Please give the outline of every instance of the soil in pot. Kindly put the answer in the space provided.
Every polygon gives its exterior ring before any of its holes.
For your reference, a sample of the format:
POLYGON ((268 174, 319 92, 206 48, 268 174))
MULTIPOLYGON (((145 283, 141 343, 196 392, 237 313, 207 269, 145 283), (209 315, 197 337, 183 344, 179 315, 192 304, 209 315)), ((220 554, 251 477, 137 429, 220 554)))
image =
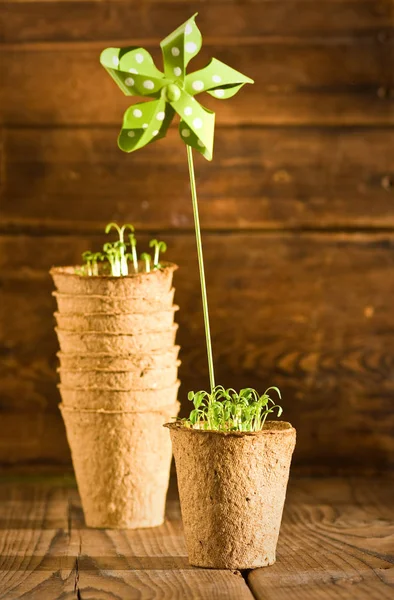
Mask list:
POLYGON ((65 424, 86 523, 89 527, 108 528, 138 528, 159 526, 163 523, 172 452, 170 438, 167 430, 162 427, 165 421, 178 413, 179 403, 159 412, 141 413, 124 412, 82 411, 60 407, 65 424))
POLYGON ((180 382, 179 381, 166 388, 151 390, 127 391, 112 389, 114 390, 88 389, 69 389, 62 385, 58 385, 64 407, 68 408, 98 410, 111 411, 132 411, 147 412, 161 409, 162 407, 171 406, 176 403, 180 382))
POLYGON ((174 324, 171 328, 165 331, 141 333, 136 335, 117 333, 87 332, 79 333, 67 331, 55 328, 57 334, 61 352, 75 354, 106 353, 116 355, 130 354, 138 352, 145 353, 162 349, 166 349, 174 344, 178 325, 174 324))
POLYGON ((168 367, 176 363, 180 348, 179 346, 173 346, 164 350, 152 351, 146 354, 140 353, 141 354, 118 355, 99 353, 95 353, 84 355, 60 352, 57 354, 62 368, 72 370, 82 369, 83 370, 95 370, 99 369, 120 370, 124 371, 128 370, 159 369, 168 367))
POLYGON ((133 334, 152 331, 155 332, 164 331, 170 329, 174 322, 174 314, 180 308, 176 305, 167 310, 144 313, 136 313, 116 315, 112 314, 88 313, 84 314, 70 313, 55 313, 56 322, 59 329, 80 333, 87 332, 115 333, 120 332, 124 334, 133 334))
POLYGON ((59 313, 101 313, 116 314, 148 312, 170 309, 173 303, 175 289, 173 288, 168 292, 158 295, 153 295, 149 297, 121 297, 102 295, 90 295, 62 294, 58 292, 51 293, 56 299, 59 313))
POLYGON ((119 277, 115 277, 107 275, 91 276, 81 276, 76 273, 81 267, 76 266, 58 267, 53 267, 50 272, 58 292, 65 294, 112 296, 120 298, 151 297, 168 293, 172 287, 173 273, 178 268, 175 264, 164 262, 161 269, 153 270, 148 273, 140 273, 119 277))
POLYGON ((130 391, 136 390, 165 388, 174 384, 177 380, 178 369, 180 361, 171 366, 160 369, 146 369, 130 371, 98 370, 74 370, 58 369, 61 382, 66 388, 82 389, 87 388, 96 388, 104 390, 110 389, 114 389, 130 391))
POLYGON ((225 433, 192 429, 176 424, 169 424, 176 465, 183 522, 190 564, 201 567, 224 569, 251 569, 275 563, 275 555, 285 498, 291 460, 295 445, 296 431, 288 422, 267 422, 263 431, 252 433, 225 433))

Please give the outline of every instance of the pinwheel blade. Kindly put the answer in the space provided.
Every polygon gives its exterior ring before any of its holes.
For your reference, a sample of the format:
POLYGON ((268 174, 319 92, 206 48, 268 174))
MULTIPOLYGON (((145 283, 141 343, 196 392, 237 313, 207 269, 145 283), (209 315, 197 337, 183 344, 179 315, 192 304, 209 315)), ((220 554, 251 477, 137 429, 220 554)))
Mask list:
POLYGON ((218 60, 213 58, 207 66, 200 70, 186 76, 185 81, 185 90, 193 96, 204 91, 217 98, 226 99, 233 96, 247 83, 253 83, 253 80, 218 60))
POLYGON ((205 108, 191 96, 182 90, 178 100, 169 103, 182 119, 179 128, 181 137, 185 143, 204 155, 208 160, 212 160, 213 152, 215 113, 205 108))
POLYGON ((189 19, 163 40, 160 44, 162 50, 165 76, 179 82, 183 82, 185 75, 186 67, 191 59, 199 53, 202 43, 202 36, 195 22, 197 13, 189 19))
POLYGON ((163 97, 159 99, 133 105, 126 110, 124 116, 122 129, 118 138, 118 144, 121 150, 128 152, 132 152, 141 148, 165 136, 174 115, 174 109, 167 103, 163 97))
POLYGON ((162 88, 170 82, 165 79, 164 74, 157 69, 149 52, 142 48, 136 47, 128 48, 107 48, 101 53, 100 62, 115 81, 125 95, 134 96, 139 96, 158 97, 162 88))

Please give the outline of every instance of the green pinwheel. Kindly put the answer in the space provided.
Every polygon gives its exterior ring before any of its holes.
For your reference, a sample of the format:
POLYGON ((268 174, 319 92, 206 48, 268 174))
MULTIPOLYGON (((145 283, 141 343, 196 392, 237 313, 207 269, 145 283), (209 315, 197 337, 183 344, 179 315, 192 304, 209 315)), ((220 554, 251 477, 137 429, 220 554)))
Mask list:
POLYGON ((182 118, 179 125, 180 135, 184 142, 199 152, 208 160, 212 160, 213 148, 215 113, 203 107, 194 97, 204 91, 216 98, 225 99, 232 97, 246 83, 253 83, 253 80, 243 75, 222 62, 213 58, 205 68, 186 75, 186 68, 190 60, 201 50, 202 36, 196 24, 194 15, 160 43, 163 56, 164 73, 157 69, 149 52, 140 47, 108 48, 101 53, 100 62, 114 79, 125 95, 146 97, 153 100, 129 106, 124 115, 123 124, 118 140, 119 147, 125 152, 133 152, 156 140, 164 138, 176 112, 182 118))
MULTIPOLYGON (((132 106, 125 112, 122 128, 118 140, 119 147, 126 152, 133 152, 156 140, 164 137, 176 112, 181 118, 179 128, 181 137, 186 144, 200 277, 210 383, 212 392, 215 388, 215 380, 201 235, 193 158, 193 149, 199 152, 208 160, 212 160, 215 114, 196 101, 194 96, 204 91, 217 98, 224 99, 232 97, 246 83, 254 81, 215 58, 204 68, 191 74, 186 74, 186 68, 190 60, 201 50, 202 36, 195 23, 195 14, 161 42, 164 66, 164 74, 156 68, 150 55, 145 49, 139 47, 117 48, 108 48, 101 53, 100 61, 125 94, 131 96, 141 96, 152 99, 132 106)), ((146 271, 150 268, 148 263, 149 255, 142 255, 141 259, 146 260, 146 271)))

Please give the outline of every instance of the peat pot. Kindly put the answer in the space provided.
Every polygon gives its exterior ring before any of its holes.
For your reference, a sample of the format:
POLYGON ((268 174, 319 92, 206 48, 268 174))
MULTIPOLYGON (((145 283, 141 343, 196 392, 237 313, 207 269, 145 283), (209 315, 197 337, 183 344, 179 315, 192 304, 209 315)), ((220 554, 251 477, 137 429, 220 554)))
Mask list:
POLYGON ((76 271, 81 268, 77 266, 59 267, 53 267, 50 272, 58 292, 68 295, 83 295, 114 296, 120 298, 156 298, 163 295, 167 296, 172 287, 173 272, 179 267, 172 263, 162 262, 162 268, 146 273, 141 273, 118 277, 108 275, 90 276, 83 276, 76 273, 76 271))
POLYGON ((55 328, 57 335, 61 351, 65 353, 79 354, 104 353, 118 355, 137 353, 148 353, 155 350, 166 349, 174 345, 178 325, 174 324, 170 329, 162 331, 131 334, 116 333, 90 332, 74 332, 55 328))
POLYGON ((57 369, 63 386, 73 389, 88 388, 106 390, 110 389, 125 390, 125 391, 132 390, 136 391, 141 390, 151 390, 169 387, 177 381, 178 368, 180 364, 180 360, 171 366, 161 369, 149 369, 138 371, 119 371, 102 369, 100 370, 75 370, 57 369))
POLYGON ((81 333, 92 331, 104 333, 113 333, 121 332, 125 334, 154 331, 162 331, 170 329, 174 322, 174 313, 180 308, 175 305, 166 310, 144 313, 116 314, 88 313, 55 313, 56 322, 59 329, 81 333))
POLYGON ((61 367, 65 369, 74 370, 78 369, 85 370, 95 370, 100 369, 137 371, 147 369, 160 369, 168 367, 177 362, 180 346, 171 346, 164 350, 152 351, 146 354, 133 354, 117 355, 101 353, 93 353, 84 355, 69 353, 66 354, 61 352, 57 353, 61 367))
POLYGON ((59 313, 105 313, 109 314, 140 313, 155 312, 153 311, 170 309, 173 303, 175 289, 173 287, 169 292, 156 295, 152 295, 146 298, 142 297, 120 297, 104 295, 86 295, 64 294, 57 292, 51 292, 56 299, 59 313))
POLYGON ((162 426, 167 420, 178 415, 179 403, 154 412, 129 412, 78 410, 67 408, 61 404, 60 408, 65 424, 80 496, 87 526, 99 528, 139 528, 159 526, 164 520, 166 495, 168 487, 171 459, 172 455, 170 437, 167 430, 162 426))
POLYGON ((189 561, 194 566, 222 569, 251 569, 271 565, 275 562, 276 549, 285 498, 291 460, 296 440, 296 432, 289 422, 266 422, 264 429, 258 432, 235 432, 227 433, 186 428, 179 423, 166 424, 170 431, 177 472, 181 509, 189 561))
POLYGON ((137 411, 144 412, 160 410, 162 407, 173 406, 176 404, 180 380, 168 387, 154 390, 147 389, 127 391, 114 389, 110 390, 95 389, 69 389, 62 385, 58 386, 62 400, 62 406, 66 408, 112 411, 137 411))

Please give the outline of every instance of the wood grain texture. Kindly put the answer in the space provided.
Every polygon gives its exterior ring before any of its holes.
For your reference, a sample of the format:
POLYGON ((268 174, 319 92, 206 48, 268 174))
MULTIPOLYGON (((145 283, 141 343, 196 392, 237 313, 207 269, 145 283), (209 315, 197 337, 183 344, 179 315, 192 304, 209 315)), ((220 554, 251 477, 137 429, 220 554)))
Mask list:
MULTIPOLYGON (((0 11, 7 15, 2 29, 0 41, 8 43, 39 41, 81 41, 96 40, 99 36, 101 40, 142 40, 162 38, 191 16, 190 3, 183 1, 124 2, 114 0, 110 2, 87 1, 81 2, 0 2, 0 11)), ((276 0, 260 2, 249 1, 235 2, 225 0, 212 3, 196 1, 193 8, 200 11, 198 25, 207 41, 218 38, 241 39, 264 36, 318 36, 333 35, 351 37, 373 32, 381 33, 386 30, 390 19, 394 14, 391 0, 358 0, 342 0, 335 3, 335 10, 331 0, 319 2, 319 9, 309 0, 280 1, 276 0)))
POLYGON ((9 483, 2 481, 0 488, 0 598, 6 600, 18 600, 22 597, 31 600, 42 598, 53 600, 61 597, 67 600, 75 599, 75 572, 77 547, 75 543, 75 538, 69 530, 69 511, 68 492, 64 485, 64 481, 59 485, 22 484, 21 481, 9 483))
POLYGON ((377 481, 368 483, 352 478, 348 480, 314 481, 303 480, 291 482, 279 544, 277 562, 271 568, 252 571, 248 576, 248 581, 255 598, 259 600, 285 600, 289 598, 296 600, 326 600, 334 598, 340 600, 388 600, 392 598, 394 583, 394 510, 394 483, 382 484, 377 481))
MULTIPOLYGON (((393 82, 392 58, 394 43, 389 40, 382 43, 372 37, 356 43, 341 41, 334 44, 324 44, 305 41, 302 45, 289 43, 260 43, 237 46, 212 45, 204 47, 193 63, 193 70, 205 65, 213 55, 255 79, 255 84, 246 88, 230 102, 220 102, 210 97, 201 97, 203 105, 218 111, 218 124, 344 123, 348 124, 369 123, 394 123, 393 97, 389 95, 393 82)), ((32 124, 110 124, 119 126, 123 112, 130 104, 130 99, 124 96, 99 64, 99 55, 104 46, 101 42, 81 43, 8 48, 4 50, 0 73, 3 84, 0 92, 3 123, 24 126, 32 124)), ((158 43, 151 48, 154 57, 158 59, 158 43)))
MULTIPOLYGON (((370 469, 384 469, 393 465, 394 423, 391 407, 393 390, 393 313, 392 309, 394 245, 393 235, 257 233, 243 234, 204 234, 204 243, 215 360, 218 381, 227 386, 264 388, 275 383, 283 390, 285 415, 299 431, 295 462, 300 465, 370 469)), ((22 417, 32 411, 57 412, 58 394, 55 387, 55 354, 57 345, 52 326, 51 283, 46 271, 51 265, 72 263, 88 247, 98 247, 103 238, 89 237, 40 238, 3 236, 0 241, 0 261, 3 308, 1 335, 3 411, 19 410, 22 417)), ((179 399, 184 400, 189 389, 203 389, 208 383, 194 235, 169 234, 164 237, 169 245, 169 258, 179 263, 181 268, 176 278, 176 302, 182 307, 177 318, 180 324, 178 340, 183 349, 180 376, 183 383, 179 399)), ((44 458, 38 445, 36 460, 44 458)))
POLYGON ((170 487, 165 524, 157 528, 133 531, 94 530, 85 527, 79 496, 71 478, 48 478, 36 477, 24 478, 0 478, 0 598, 6 600, 28 599, 64 600, 108 600, 118 598, 143 599, 160 598, 164 600, 189 598, 199 600, 281 600, 287 598, 301 599, 384 600, 392 597, 393 577, 394 499, 394 481, 382 478, 294 478, 290 480, 278 548, 277 562, 271 567, 245 573, 245 579, 238 573, 193 568, 188 563, 175 481, 170 487))
MULTIPOLYGON (((195 4, 204 38, 203 52, 190 66, 193 71, 214 55, 257 80, 228 103, 201 96, 201 101, 218 112, 214 163, 196 162, 204 234, 217 371, 223 383, 262 388, 272 382, 284 389, 286 415, 300 431, 295 463, 306 469, 389 469, 393 464, 394 424, 392 416, 393 384, 393 227, 394 3, 390 0, 198 0, 195 4)), ((188 389, 207 386, 207 371, 184 147, 173 130, 166 140, 129 157, 117 150, 116 138, 124 110, 130 105, 98 63, 99 52, 106 46, 142 42, 161 65, 158 40, 191 14, 188 0, 120 1, 25 0, 0 2, 1 23, 0 100, 0 233, 0 357, 0 465, 66 465, 69 454, 57 405, 55 352, 58 346, 53 331, 51 285, 47 272, 50 265, 70 263, 100 238, 95 236, 109 220, 132 220, 142 231, 168 240, 171 257, 182 265, 177 282, 183 352, 181 398, 188 389)))
MULTIPOLYGON (((217 129, 214 163, 196 158, 196 172, 202 225, 208 229, 233 229, 246 228, 261 229, 307 227, 319 228, 364 227, 389 227, 394 225, 394 159, 391 150, 394 143, 394 129, 317 129, 287 128, 249 128, 241 129, 217 129)), ((185 151, 177 130, 172 130, 166 139, 130 156, 119 151, 116 144, 118 130, 114 128, 12 129, 3 131, 3 165, 4 183, 0 192, 1 202, 0 213, 3 223, 17 227, 38 228, 56 231, 102 231, 111 214, 122 222, 132 221, 139 229, 165 229, 192 230, 193 224, 185 151)))
POLYGON ((192 569, 188 564, 180 519, 178 500, 174 488, 170 493, 167 505, 167 522, 161 527, 137 531, 111 531, 87 529, 84 523, 79 497, 75 489, 60 481, 43 480, 33 483, 24 483, 20 480, 12 483, 0 482, 0 598, 8 600, 45 598, 45 600, 71 599, 88 600, 120 598, 141 599, 159 598, 166 599, 194 599, 211 598, 215 600, 252 600, 253 597, 241 575, 230 572, 192 569))

